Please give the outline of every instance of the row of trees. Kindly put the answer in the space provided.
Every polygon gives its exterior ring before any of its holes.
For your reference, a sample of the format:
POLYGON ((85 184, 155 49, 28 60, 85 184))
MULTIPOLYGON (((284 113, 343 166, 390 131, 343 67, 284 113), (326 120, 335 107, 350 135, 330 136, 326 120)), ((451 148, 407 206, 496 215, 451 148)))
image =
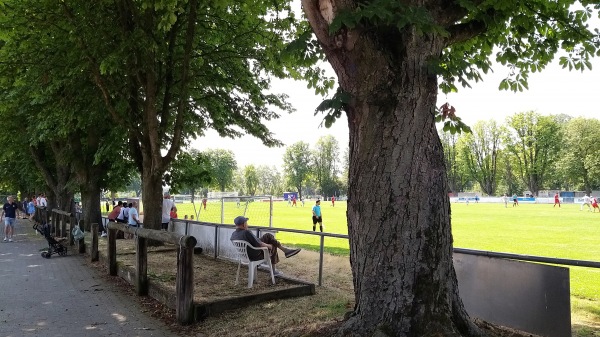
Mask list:
POLYGON ((220 191, 231 190, 237 191, 241 195, 282 195, 284 191, 296 190, 301 198, 303 194, 341 195, 346 193, 347 162, 340 162, 340 147, 336 139, 332 136, 324 136, 319 139, 312 150, 306 142, 300 142, 293 144, 286 149, 283 159, 284 167, 282 173, 276 166, 258 165, 251 164, 239 169, 233 152, 221 149, 213 149, 202 152, 196 150, 180 153, 167 173, 166 181, 172 188, 174 192, 190 194, 194 196, 199 190, 203 195, 210 189, 215 189, 220 191))
POLYGON ((472 133, 454 134, 440 131, 445 155, 450 191, 457 192, 475 189, 489 195, 520 193, 528 189, 536 196, 541 189, 576 190, 584 190, 589 192, 600 189, 600 158, 597 154, 597 150, 600 145, 600 123, 598 119, 575 118, 565 115, 544 116, 534 112, 522 112, 509 117, 504 125, 491 121, 481 121, 472 126, 472 133))
MULTIPOLYGON (((146 227, 159 229, 162 179, 185 142, 211 128, 226 136, 252 134, 270 146, 278 143, 261 121, 278 117, 275 109, 291 111, 283 95, 269 93, 271 77, 306 79, 319 94, 333 88, 335 81, 324 77, 315 64, 328 60, 337 76, 338 92, 319 107, 327 112, 326 126, 345 112, 349 125, 348 229, 356 306, 341 327, 338 335, 434 336, 482 336, 482 332, 470 321, 460 298, 453 264, 448 185, 442 146, 434 123, 444 118, 447 130, 463 129, 451 106, 436 107, 438 89, 448 92, 481 79, 492 67, 491 57, 514 70, 500 85, 501 89, 524 90, 530 72, 542 71, 560 50, 566 51, 560 61, 562 66, 579 70, 590 67, 589 58, 600 54, 600 38, 589 24, 600 8, 598 1, 438 1, 302 0, 303 19, 290 9, 294 1, 228 0, 205 2, 194 0, 142 0, 100 1, 0 0, 0 80, 3 154, 0 160, 10 178, 36 165, 50 194, 64 207, 77 189, 81 191, 87 222, 99 222, 99 191, 116 182, 130 164, 141 174, 146 227)), ((532 178, 547 172, 533 171, 532 178)))
POLYGON ((278 117, 278 112, 292 112, 284 94, 269 93, 272 77, 312 78, 314 85, 323 84, 322 90, 332 86, 332 82, 322 83, 319 71, 305 72, 314 61, 296 62, 295 52, 282 53, 290 39, 296 36, 299 23, 289 6, 272 2, 238 1, 213 5, 196 1, 102 1, 92 4, 85 1, 24 1, 2 0, 0 6, 0 89, 2 96, 0 111, 6 131, 0 137, 5 147, 1 155, 7 189, 25 191, 46 191, 56 207, 69 209, 75 192, 81 192, 85 222, 100 222, 99 198, 101 190, 112 190, 124 185, 137 172, 141 178, 145 211, 145 226, 159 229, 163 180, 181 149, 191 139, 203 134, 209 127, 223 136, 235 137, 245 133, 255 136, 270 146, 280 144, 262 122, 278 117))

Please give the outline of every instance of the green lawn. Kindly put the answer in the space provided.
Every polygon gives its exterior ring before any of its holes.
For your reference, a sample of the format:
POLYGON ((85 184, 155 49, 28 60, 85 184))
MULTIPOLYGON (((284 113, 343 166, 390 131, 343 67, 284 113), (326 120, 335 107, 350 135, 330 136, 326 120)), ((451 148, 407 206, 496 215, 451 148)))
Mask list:
MULTIPOLYGON (((506 209, 503 204, 470 203, 468 206, 462 203, 453 203, 452 208, 452 224, 455 247, 482 250, 561 258, 600 261, 600 213, 580 211, 580 205, 568 204, 556 209, 550 204, 522 204, 514 208, 510 206, 506 209)), ((571 278, 572 317, 574 324, 574 336, 600 336, 600 269, 569 267, 571 278)), ((312 230, 311 210, 315 200, 307 200, 303 208, 299 201, 297 207, 290 207, 287 202, 274 202, 273 207, 273 227, 312 230)), ((237 215, 248 216, 250 225, 269 226, 269 203, 257 201, 238 205, 233 202, 224 203, 224 223, 232 224, 237 215)), ((323 201, 321 205, 326 233, 347 234, 346 217, 347 203, 338 200, 333 208, 330 202, 323 201)), ((196 212, 192 204, 177 204, 179 218, 199 214, 200 221, 221 223, 221 202, 215 201, 207 204, 206 210, 200 209, 201 205, 196 203, 196 212)), ((279 232, 278 237, 283 243, 314 250, 319 250, 319 237, 300 234, 279 232)), ((348 255, 348 243, 346 239, 325 238, 326 252, 343 255, 348 255)))
MULTIPOLYGON (((567 204, 555 209, 552 205, 522 204, 517 207, 504 208, 503 204, 470 203, 468 206, 462 203, 453 203, 452 208, 452 224, 455 247, 551 257, 600 261, 600 214, 581 210, 579 205, 567 204)), ((312 230, 311 211, 314 201, 306 201, 305 206, 290 207, 286 202, 275 202, 273 206, 273 227, 312 230)), ((583 299, 600 300, 600 269, 571 267, 571 290, 573 295, 583 299)), ((268 203, 256 202, 247 205, 243 203, 238 207, 235 203, 225 203, 225 223, 232 223, 235 216, 246 214, 251 225, 268 226, 268 203)), ((325 231, 333 233, 346 234, 346 203, 337 201, 334 208, 330 202, 322 201, 322 209, 325 231)), ((319 237, 288 233, 279 233, 278 237, 282 242, 307 249, 319 250, 319 237)), ((221 206, 220 201, 207 204, 207 210, 200 210, 200 221, 220 222, 221 206)), ((348 254, 348 241, 343 239, 326 238, 325 243, 327 252, 337 254, 348 254)), ((179 217, 193 214, 193 204, 177 204, 179 217)))

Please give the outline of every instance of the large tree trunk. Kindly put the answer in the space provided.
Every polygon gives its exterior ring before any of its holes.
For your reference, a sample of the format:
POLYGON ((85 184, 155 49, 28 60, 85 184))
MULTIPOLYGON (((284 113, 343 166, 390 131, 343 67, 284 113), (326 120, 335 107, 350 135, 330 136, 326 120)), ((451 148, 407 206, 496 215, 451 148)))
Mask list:
POLYGON ((54 207, 68 212, 72 211, 74 193, 69 187, 72 182, 73 177, 71 167, 72 166, 64 164, 68 148, 62 142, 50 142, 51 146, 30 146, 30 153, 48 188, 47 194, 48 210, 52 210, 54 207))
POLYGON ((151 169, 152 167, 144 165, 142 175, 142 191, 143 211, 144 215, 143 222, 145 228, 159 230, 161 229, 162 215, 162 174, 151 169))
POLYGON ((80 189, 82 200, 82 208, 83 214, 84 228, 87 230, 91 229, 91 224, 95 223, 99 224, 99 230, 102 230, 102 218, 100 198, 101 193, 101 189, 98 182, 94 179, 92 179, 87 182, 80 185, 80 189))
POLYGON ((479 331, 468 317, 458 293, 458 286, 452 259, 452 241, 448 187, 442 146, 435 127, 435 108, 438 87, 436 75, 428 72, 430 61, 440 55, 444 44, 440 36, 421 35, 410 29, 391 36, 376 35, 371 31, 367 32, 342 30, 338 35, 330 36, 327 27, 334 15, 333 8, 347 2, 337 0, 333 6, 330 1, 302 0, 304 10, 338 77, 340 87, 352 97, 345 108, 348 118, 350 137, 349 195, 347 212, 350 243, 350 260, 352 269, 356 304, 353 313, 340 330, 340 335, 369 336, 376 331, 388 336, 478 336, 479 331))

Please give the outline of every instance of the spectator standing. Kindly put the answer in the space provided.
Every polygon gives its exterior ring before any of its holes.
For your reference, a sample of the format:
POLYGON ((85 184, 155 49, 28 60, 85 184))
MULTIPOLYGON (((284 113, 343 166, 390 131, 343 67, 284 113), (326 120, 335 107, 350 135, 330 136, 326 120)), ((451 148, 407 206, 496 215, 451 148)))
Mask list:
POLYGON ((123 203, 122 201, 119 201, 115 207, 113 209, 108 215, 107 218, 108 216, 109 221, 117 222, 121 222, 119 221, 117 221, 117 217, 120 215, 123 203))
POLYGON ((16 213, 18 209, 18 205, 14 201, 13 196, 7 196, 7 202, 3 205, 3 209, 2 214, 0 217, 0 222, 4 216, 5 227, 4 232, 5 236, 3 241, 13 242, 14 226, 16 219, 16 213))
POLYGON ((127 219, 128 212, 127 208, 128 206, 126 202, 123 202, 119 214, 116 219, 117 222, 124 223, 128 223, 128 217, 127 219))
MULTIPOLYGON (((128 209, 128 226, 131 227, 141 227, 141 222, 140 224, 137 208, 137 202, 133 201, 135 202, 130 203, 128 209)), ((129 233, 128 237, 130 240, 133 236, 134 235, 130 234, 129 233)))
POLYGON ((25 197, 22 201, 20 205, 21 217, 23 219, 27 219, 29 214, 27 209, 28 201, 27 197, 25 197))
POLYGON ((33 220, 35 213, 35 204, 34 202, 35 198, 31 198, 28 203, 27 206, 27 212, 29 215, 29 220, 33 221, 34 219, 33 220))
POLYGON ((76 203, 75 204, 75 213, 77 224, 81 223, 80 222, 82 212, 82 208, 80 203, 78 202, 76 203))
POLYGON ((128 225, 131 227, 139 227, 140 225, 139 217, 137 209, 138 204, 134 200, 134 202, 128 204, 128 225))
POLYGON ((172 209, 171 208, 170 217, 172 219, 176 219, 178 218, 177 209, 174 205, 172 209))
POLYGON ((109 212, 110 212, 109 206, 110 207, 109 201, 107 200, 105 204, 107 214, 109 212))
POLYGON ((47 206, 47 200, 45 196, 45 194, 41 193, 39 199, 38 206, 41 207, 46 208, 47 206))
POLYGON ((169 223, 171 218, 170 214, 172 209, 173 209, 174 207, 176 212, 176 208, 173 201, 170 199, 171 197, 169 192, 165 192, 163 197, 162 208, 162 213, 161 230, 166 231, 168 230, 168 225, 169 223))

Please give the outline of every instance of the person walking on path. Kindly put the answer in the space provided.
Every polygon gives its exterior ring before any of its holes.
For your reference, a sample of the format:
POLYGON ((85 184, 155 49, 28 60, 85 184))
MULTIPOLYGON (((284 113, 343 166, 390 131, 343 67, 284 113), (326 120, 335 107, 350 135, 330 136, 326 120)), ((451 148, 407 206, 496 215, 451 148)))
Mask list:
POLYGON ((14 229, 16 218, 16 213, 18 209, 18 205, 14 201, 13 196, 7 196, 7 203, 4 204, 2 214, 0 217, 0 222, 4 217, 5 225, 4 232, 5 236, 3 241, 13 242, 14 229))
POLYGON ((561 206, 560 205, 559 193, 557 192, 554 196, 554 204, 553 208, 554 207, 557 205, 558 205, 560 209, 561 206))
POLYGON ((313 231, 317 230, 316 229, 316 224, 319 223, 320 227, 320 231, 323 232, 322 216, 320 204, 320 200, 317 200, 315 206, 313 206, 312 211, 313 231))

